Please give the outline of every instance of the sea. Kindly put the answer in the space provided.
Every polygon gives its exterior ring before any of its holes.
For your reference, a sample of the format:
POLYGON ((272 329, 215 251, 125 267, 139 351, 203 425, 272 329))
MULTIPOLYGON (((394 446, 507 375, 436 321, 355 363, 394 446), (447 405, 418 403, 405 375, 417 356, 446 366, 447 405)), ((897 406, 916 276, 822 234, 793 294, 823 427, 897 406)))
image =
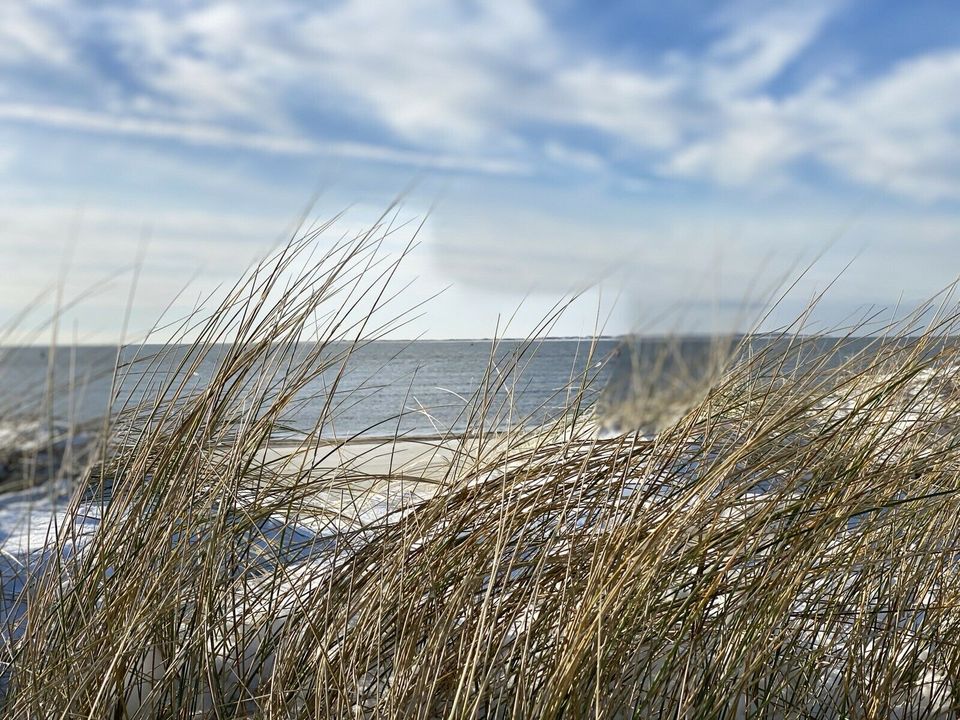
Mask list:
MULTIPOLYGON (((455 340, 377 341, 353 348, 345 365, 339 361, 349 346, 333 342, 319 354, 331 364, 303 385, 277 425, 277 435, 295 437, 320 428, 321 435, 342 438, 358 436, 435 435, 477 427, 471 408, 487 406, 486 426, 535 425, 555 416, 582 392, 581 406, 610 405, 630 394, 638 377, 668 392, 676 392, 678 377, 695 384, 711 370, 713 360, 732 346, 734 340, 695 336, 676 338, 556 338, 531 342, 519 340, 455 340)), ((172 379, 183 388, 181 395, 201 392, 216 375, 232 348, 227 344, 208 347, 199 363, 185 371, 195 349, 188 346, 147 346, 118 348, 114 346, 16 347, 0 348, 0 423, 51 416, 59 423, 73 426, 99 422, 106 414, 154 405, 172 379)), ((876 339, 823 339, 818 339, 807 356, 831 355, 831 366, 863 352, 876 339)), ((299 365, 315 347, 302 343, 285 360, 285 367, 299 365)), ((263 390, 260 370, 255 368, 240 380, 263 390)), ((760 347, 769 341, 760 336, 751 340, 751 347, 760 347)))
MULTIPOLYGON (((312 431, 323 416, 322 434, 334 437, 440 434, 465 430, 484 387, 494 423, 535 424, 555 415, 586 385, 589 404, 607 387, 611 370, 610 359, 616 356, 620 339, 597 339, 549 339, 534 343, 517 340, 376 341, 353 349, 341 372, 339 359, 348 347, 334 342, 325 352, 333 364, 306 383, 281 419, 278 434, 296 435, 312 431)), ((94 346, 60 347, 54 351, 41 347, 11 347, 0 349, 0 420, 53 415, 57 422, 75 425, 96 424, 105 414, 154 403, 171 377, 184 386, 184 393, 197 393, 215 376, 229 351, 228 345, 210 347, 198 365, 187 372, 180 365, 196 351, 187 346, 146 346, 136 347, 94 346)), ((304 344, 293 353, 294 364, 309 354, 312 347, 304 344)), ((260 373, 256 368, 244 378, 253 388, 260 373)))

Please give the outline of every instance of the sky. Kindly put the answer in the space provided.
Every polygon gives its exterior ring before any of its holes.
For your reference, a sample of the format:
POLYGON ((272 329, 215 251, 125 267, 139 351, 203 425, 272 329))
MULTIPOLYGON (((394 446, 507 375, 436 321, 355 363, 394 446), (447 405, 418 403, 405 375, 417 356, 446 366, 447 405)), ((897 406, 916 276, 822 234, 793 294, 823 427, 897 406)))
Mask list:
MULTIPOLYGON (((413 282, 401 301, 410 304, 442 292, 400 335, 434 337, 487 337, 512 316, 507 335, 525 335, 558 298, 583 293, 551 332, 561 335, 634 332, 724 332, 754 322, 772 292, 811 266, 768 323, 788 318, 829 285, 815 320, 824 328, 842 325, 875 307, 889 313, 927 298, 955 280, 960 264, 960 6, 948 1, 602 2, 584 0, 216 1, 4 0, 0 4, 0 322, 13 318, 41 291, 65 276, 64 298, 95 291, 64 316, 68 335, 80 342, 116 342, 139 248, 146 247, 131 317, 131 334, 146 330, 173 300, 187 307, 202 293, 233 279, 280 236, 319 189, 312 213, 321 219, 349 208, 337 231, 363 227, 403 192, 400 220, 429 217, 397 283, 413 282)), ((399 233, 390 250, 398 252, 408 238, 399 233)))

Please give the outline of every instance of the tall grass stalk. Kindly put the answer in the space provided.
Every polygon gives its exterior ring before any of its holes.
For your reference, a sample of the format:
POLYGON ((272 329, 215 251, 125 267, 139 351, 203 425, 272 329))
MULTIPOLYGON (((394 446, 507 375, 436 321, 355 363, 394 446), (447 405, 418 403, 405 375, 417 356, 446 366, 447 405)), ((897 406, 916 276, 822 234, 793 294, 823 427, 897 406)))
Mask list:
POLYGON ((344 443, 326 440, 343 396, 336 392, 354 352, 404 321, 385 314, 397 259, 381 254, 382 240, 394 228, 386 218, 369 232, 324 246, 315 227, 251 270, 211 311, 184 319, 180 333, 192 343, 165 375, 163 357, 137 356, 124 382, 151 383, 152 400, 120 411, 110 424, 104 454, 85 472, 48 560, 33 578, 16 637, 4 712, 8 717, 324 717, 438 718, 579 717, 954 717, 960 708, 960 395, 955 384, 957 314, 951 299, 885 329, 865 351, 851 341, 862 325, 831 341, 803 335, 801 325, 738 340, 681 406, 655 412, 656 434, 630 431, 603 438, 594 411, 593 361, 565 390, 568 411, 545 421, 516 417, 507 399, 536 343, 491 368, 464 411, 467 430, 441 442, 444 469, 429 486, 392 465, 376 473, 365 462, 330 462, 344 443), (325 407, 295 451, 279 458, 267 451, 306 387, 326 376, 325 407), (193 391, 185 378, 214 358, 218 370, 206 386, 193 391), (79 536, 77 518, 93 513, 99 519, 95 533, 79 536), (376 514, 361 512, 363 494, 386 499, 376 514))

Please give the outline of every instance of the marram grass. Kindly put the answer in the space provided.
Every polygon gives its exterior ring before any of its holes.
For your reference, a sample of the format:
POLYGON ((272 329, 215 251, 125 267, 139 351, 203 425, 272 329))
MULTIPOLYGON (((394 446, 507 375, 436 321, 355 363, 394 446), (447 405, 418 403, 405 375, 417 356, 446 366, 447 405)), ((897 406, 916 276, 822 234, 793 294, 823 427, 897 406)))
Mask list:
POLYGON ((537 343, 526 344, 510 368, 491 369, 468 406, 468 432, 447 442, 446 470, 431 492, 412 497, 403 472, 371 473, 362 462, 331 466, 320 459, 333 451, 318 439, 336 418, 335 391, 293 463, 264 453, 310 380, 348 367, 351 351, 396 326, 382 316, 396 262, 378 252, 387 225, 324 249, 318 228, 297 239, 249 272, 213 310, 182 323, 193 344, 178 373, 157 377, 158 358, 141 357, 135 366, 158 384, 155 400, 126 409, 110 421, 103 449, 84 472, 53 551, 25 590, 26 611, 15 630, 2 713, 10 718, 289 718, 499 718, 954 717, 960 713, 960 408, 952 340, 960 317, 943 305, 890 328, 867 350, 837 363, 843 339, 829 351, 793 326, 778 336, 744 337, 682 408, 659 414, 657 433, 600 434, 590 376, 572 379, 564 415, 533 427, 504 401, 537 343), (218 352, 218 371, 206 388, 191 392, 181 380, 211 352, 218 352), (368 516, 353 508, 364 488, 388 498, 387 506, 368 516), (93 513, 100 519, 92 536, 76 537, 73 517, 93 513))

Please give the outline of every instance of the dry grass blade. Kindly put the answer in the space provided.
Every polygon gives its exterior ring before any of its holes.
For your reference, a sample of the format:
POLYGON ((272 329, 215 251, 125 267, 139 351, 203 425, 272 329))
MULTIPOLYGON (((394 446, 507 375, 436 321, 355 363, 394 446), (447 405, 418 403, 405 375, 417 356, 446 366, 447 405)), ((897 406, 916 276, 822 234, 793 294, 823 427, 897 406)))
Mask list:
POLYGON ((396 262, 379 253, 386 223, 321 251, 317 233, 307 232, 251 271, 210 313, 184 322, 194 342, 129 366, 153 386, 152 400, 123 410, 112 425, 109 449, 72 502, 55 557, 36 580, 17 638, 5 712, 12 717, 607 717, 954 717, 960 710, 960 653, 954 640, 960 623, 960 394, 955 383, 957 314, 947 302, 886 329, 873 340, 803 336, 793 326, 778 334, 742 338, 667 409, 650 414, 651 394, 642 389, 643 412, 655 427, 603 437, 593 410, 595 362, 565 388, 567 412, 518 418, 508 399, 536 342, 505 359, 494 347, 490 369, 462 416, 468 431, 446 439, 433 458, 445 468, 431 483, 405 473, 401 462, 374 473, 356 444, 349 461, 334 462, 347 447, 324 440, 352 353, 393 326, 379 319, 396 262), (285 459, 270 455, 270 447, 305 388, 322 375, 331 379, 317 425, 285 459), (218 369, 207 385, 194 389, 186 378, 212 357, 218 369), (96 511, 97 532, 78 539, 71 519, 96 511))

